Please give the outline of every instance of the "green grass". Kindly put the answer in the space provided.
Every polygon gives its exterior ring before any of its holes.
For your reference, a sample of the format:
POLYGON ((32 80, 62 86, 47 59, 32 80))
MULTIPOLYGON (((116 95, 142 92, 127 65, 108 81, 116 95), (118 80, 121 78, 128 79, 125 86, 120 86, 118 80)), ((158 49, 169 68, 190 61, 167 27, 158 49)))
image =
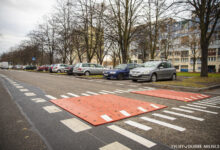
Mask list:
MULTIPOLYGON (((181 76, 190 77, 199 77, 200 75, 200 73, 190 72, 177 72, 177 76, 181 76)), ((220 77, 220 73, 209 73, 208 76, 211 77, 220 77)))

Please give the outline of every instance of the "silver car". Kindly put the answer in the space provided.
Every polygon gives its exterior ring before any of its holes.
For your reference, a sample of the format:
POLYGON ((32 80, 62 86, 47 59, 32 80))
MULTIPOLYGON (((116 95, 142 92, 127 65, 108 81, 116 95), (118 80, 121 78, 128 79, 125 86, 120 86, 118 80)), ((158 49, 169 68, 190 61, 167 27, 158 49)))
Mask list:
POLYGON ((80 75, 87 75, 85 76, 94 75, 102 75, 104 70, 105 70, 107 69, 102 66, 98 64, 88 63, 79 63, 77 64, 76 64, 73 70, 73 74, 80 75))
POLYGON ((66 68, 69 66, 66 64, 55 64, 52 69, 52 72, 61 73, 61 72, 64 73, 66 68))
POLYGON ((156 82, 158 80, 169 79, 176 80, 176 70, 172 65, 170 62, 164 61, 151 61, 144 63, 144 67, 141 67, 133 69, 130 72, 130 79, 135 82, 139 80, 148 81, 156 82))

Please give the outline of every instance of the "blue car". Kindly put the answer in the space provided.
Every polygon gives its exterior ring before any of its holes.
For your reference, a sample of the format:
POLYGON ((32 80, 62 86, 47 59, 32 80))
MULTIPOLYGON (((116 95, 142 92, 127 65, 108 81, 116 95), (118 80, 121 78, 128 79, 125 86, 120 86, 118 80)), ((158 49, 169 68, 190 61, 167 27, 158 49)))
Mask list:
POLYGON ((127 79, 129 78, 129 74, 130 70, 136 68, 136 67, 140 67, 140 65, 132 63, 128 64, 121 64, 115 67, 114 69, 105 71, 103 72, 104 78, 109 79, 119 79, 117 80, 127 79))

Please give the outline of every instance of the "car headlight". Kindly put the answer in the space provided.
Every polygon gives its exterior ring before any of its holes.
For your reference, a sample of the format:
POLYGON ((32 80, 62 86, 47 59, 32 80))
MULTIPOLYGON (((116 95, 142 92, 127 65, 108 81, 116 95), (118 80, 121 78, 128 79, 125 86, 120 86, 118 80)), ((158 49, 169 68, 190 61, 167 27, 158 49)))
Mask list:
POLYGON ((110 74, 116 74, 116 72, 110 72, 110 74))
POLYGON ((149 69, 148 71, 143 72, 143 74, 149 74, 150 73, 149 69))

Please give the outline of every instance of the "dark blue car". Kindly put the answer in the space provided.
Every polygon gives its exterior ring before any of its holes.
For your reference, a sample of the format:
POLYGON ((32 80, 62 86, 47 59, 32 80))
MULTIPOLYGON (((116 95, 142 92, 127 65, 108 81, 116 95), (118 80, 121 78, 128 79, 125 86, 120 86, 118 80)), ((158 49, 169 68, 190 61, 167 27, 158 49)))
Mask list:
POLYGON ((129 78, 129 74, 130 70, 136 68, 136 67, 140 67, 140 65, 131 63, 129 64, 121 64, 115 67, 114 69, 105 71, 103 72, 104 78, 109 79, 119 79, 117 80, 127 79, 129 78))

